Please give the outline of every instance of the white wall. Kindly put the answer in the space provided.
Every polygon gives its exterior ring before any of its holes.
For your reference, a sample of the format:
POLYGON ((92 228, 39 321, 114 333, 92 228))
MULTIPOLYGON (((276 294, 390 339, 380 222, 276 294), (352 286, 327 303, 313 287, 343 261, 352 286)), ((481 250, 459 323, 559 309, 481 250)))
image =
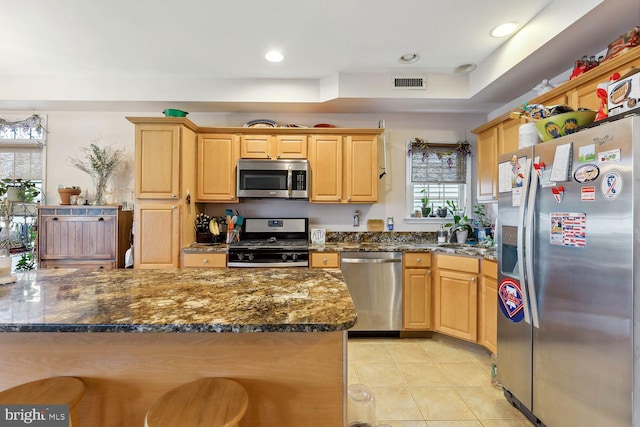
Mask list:
MULTIPOLYGON (((238 204, 210 204, 206 206, 207 212, 213 215, 222 215, 225 208, 237 209, 244 217, 261 216, 292 216, 309 217, 312 225, 335 231, 366 231, 366 219, 384 219, 394 217, 396 231, 435 231, 440 224, 417 224, 404 222, 406 141, 419 137, 435 142, 447 142, 467 140, 472 144, 472 156, 473 174, 472 188, 475 195, 475 137, 470 130, 486 122, 486 116, 481 114, 392 114, 388 115, 354 114, 270 114, 192 113, 187 117, 199 126, 240 126, 247 121, 259 118, 267 118, 283 124, 292 123, 312 126, 317 123, 330 123, 339 127, 370 128, 378 127, 379 120, 385 119, 387 148, 387 174, 380 182, 378 203, 361 205, 311 204, 307 202, 279 200, 251 200, 238 204), (354 209, 360 210, 361 227, 356 228, 351 225, 354 209)), ((110 145, 125 150, 129 159, 128 167, 119 173, 114 182, 114 188, 133 188, 134 127, 124 116, 160 116, 158 112, 136 113, 110 112, 55 112, 40 112, 48 115, 49 130, 47 148, 46 196, 49 204, 58 204, 57 185, 78 185, 88 190, 90 199, 93 192, 91 179, 83 172, 69 165, 66 159, 98 138, 98 145, 110 145)))

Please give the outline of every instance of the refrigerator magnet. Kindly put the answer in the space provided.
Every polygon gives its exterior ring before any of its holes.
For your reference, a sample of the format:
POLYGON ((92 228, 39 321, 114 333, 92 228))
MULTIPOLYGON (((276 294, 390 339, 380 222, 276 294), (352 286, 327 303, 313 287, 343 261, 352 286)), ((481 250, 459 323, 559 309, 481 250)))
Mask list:
POLYGON ((522 291, 519 284, 514 280, 510 278, 504 278, 499 285, 498 293, 501 311, 508 319, 514 322, 518 322, 522 321, 524 317, 522 291))
POLYGON ((610 150, 598 153, 598 162, 601 163, 615 162, 619 162, 621 158, 621 153, 620 149, 612 149, 614 150, 610 150))
POLYGON ((582 183, 586 183, 591 182, 598 178, 600 171, 599 167, 594 164, 587 164, 579 166, 574 173, 574 178, 576 182, 582 183))
POLYGON ((586 186, 581 188, 581 201, 595 201, 595 186, 586 186))
POLYGON ((604 174, 603 180, 601 182, 601 191, 605 199, 612 200, 616 198, 620 195, 623 185, 623 180, 620 172, 616 170, 611 170, 604 174))

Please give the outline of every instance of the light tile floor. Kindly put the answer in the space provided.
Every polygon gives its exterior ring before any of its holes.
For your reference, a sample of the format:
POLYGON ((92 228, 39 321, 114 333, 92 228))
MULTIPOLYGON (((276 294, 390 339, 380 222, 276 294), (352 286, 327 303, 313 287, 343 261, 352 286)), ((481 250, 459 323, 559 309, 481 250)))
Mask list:
POLYGON ((375 397, 377 424, 388 424, 394 427, 532 427, 531 423, 505 400, 502 391, 491 385, 490 355, 482 349, 466 343, 444 337, 422 338, 350 338, 348 344, 348 384, 360 383, 372 388, 375 397))

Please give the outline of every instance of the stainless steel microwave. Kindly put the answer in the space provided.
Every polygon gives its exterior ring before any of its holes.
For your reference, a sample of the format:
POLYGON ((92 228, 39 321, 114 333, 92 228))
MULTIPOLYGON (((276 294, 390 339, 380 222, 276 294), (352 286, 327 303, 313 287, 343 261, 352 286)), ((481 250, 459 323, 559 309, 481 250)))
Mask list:
POLYGON ((256 160, 242 159, 238 161, 237 174, 237 196, 241 198, 273 198, 296 199, 309 199, 309 168, 307 160, 256 160))

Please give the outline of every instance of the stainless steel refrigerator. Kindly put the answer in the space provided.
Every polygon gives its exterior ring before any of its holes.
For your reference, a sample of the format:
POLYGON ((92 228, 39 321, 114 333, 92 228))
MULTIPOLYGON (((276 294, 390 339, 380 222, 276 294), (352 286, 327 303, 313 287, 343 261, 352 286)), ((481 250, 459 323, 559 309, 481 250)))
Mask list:
POLYGON ((498 314, 498 381, 503 385, 505 397, 522 410, 533 421, 549 427, 573 427, 596 426, 619 427, 640 426, 640 292, 636 291, 640 281, 640 197, 637 182, 640 177, 640 117, 635 116, 600 124, 570 135, 500 156, 499 163, 499 201, 497 235, 499 267, 498 314))

